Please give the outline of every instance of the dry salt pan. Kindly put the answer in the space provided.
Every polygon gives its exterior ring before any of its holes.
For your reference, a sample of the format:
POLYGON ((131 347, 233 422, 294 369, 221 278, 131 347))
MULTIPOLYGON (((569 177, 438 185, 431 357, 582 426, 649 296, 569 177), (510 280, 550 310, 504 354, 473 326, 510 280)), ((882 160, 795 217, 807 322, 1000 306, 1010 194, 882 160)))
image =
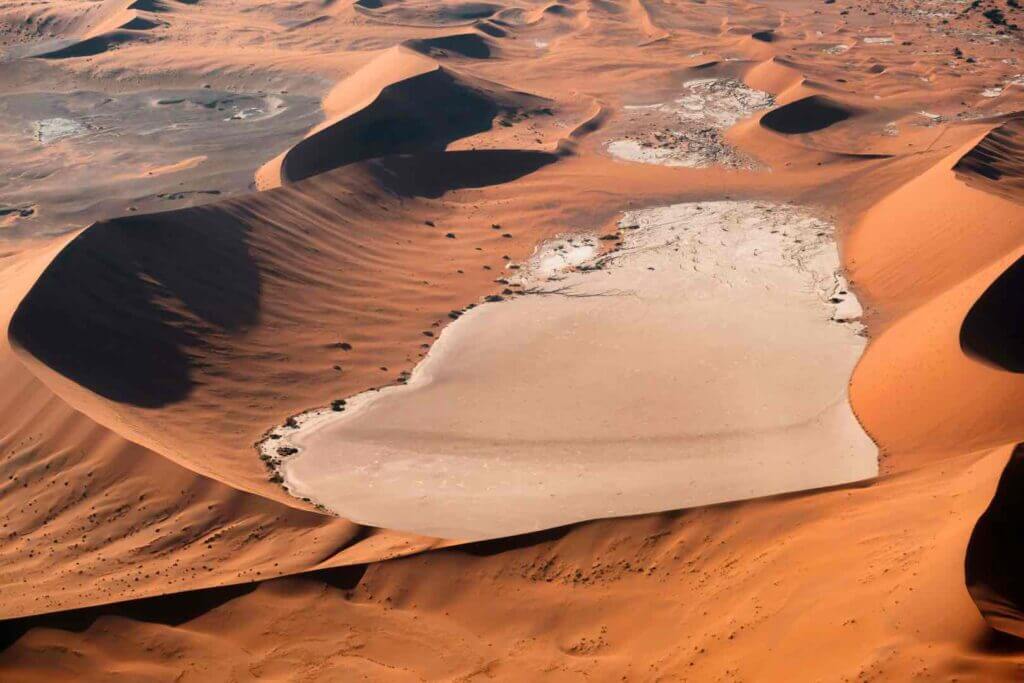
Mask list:
POLYGON ((684 203, 632 212, 620 221, 620 249, 601 255, 594 237, 567 237, 543 245, 519 270, 526 295, 476 306, 447 327, 406 383, 350 397, 345 405, 306 413, 262 443, 263 454, 294 496, 306 497, 348 519, 376 526, 457 539, 498 537, 590 519, 674 509, 830 485, 872 477, 877 473, 877 450, 856 421, 846 397, 850 374, 864 347, 859 304, 841 275, 831 224, 793 206, 746 201, 684 203))
POLYGON ((598 239, 591 235, 560 237, 542 244, 528 262, 518 270, 517 275, 509 280, 519 284, 531 282, 539 278, 546 280, 555 279, 570 272, 592 260, 598 253, 598 239))
POLYGON ((607 152, 618 159, 635 162, 698 168, 719 165, 734 168, 757 168, 756 162, 742 155, 725 142, 724 134, 727 129, 758 111, 770 108, 775 102, 770 94, 750 88, 736 79, 698 79, 684 83, 682 95, 671 102, 624 108, 623 138, 606 143, 607 152))
POLYGON ((49 118, 33 122, 34 138, 44 145, 53 143, 65 138, 75 137, 87 133, 87 128, 73 119, 63 118, 49 118))

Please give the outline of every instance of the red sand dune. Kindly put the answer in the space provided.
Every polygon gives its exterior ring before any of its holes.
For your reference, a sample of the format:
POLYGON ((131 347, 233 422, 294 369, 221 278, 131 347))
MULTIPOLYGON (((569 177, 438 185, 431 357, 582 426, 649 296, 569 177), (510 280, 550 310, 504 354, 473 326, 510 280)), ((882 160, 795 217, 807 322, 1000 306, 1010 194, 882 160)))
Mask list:
MULTIPOLYGON (((5 620, 0 679, 151 680, 577 678, 652 680, 1020 679, 1022 599, 1017 560, 1022 340, 1015 292, 1024 249, 1017 136, 1024 97, 1012 60, 1020 58, 1014 8, 968 7, 949 17, 944 3, 903 1, 867 9, 841 3, 618 0, 459 2, 376 0, 250 5, 231 1, 13 4, 0 8, 1 82, 9 92, 191 88, 300 93, 323 101, 324 121, 287 152, 254 171, 253 193, 150 215, 124 211, 58 236, 2 239, 0 366, 0 618, 5 620), (590 521, 519 537, 470 544, 360 526, 291 496, 259 459, 254 444, 292 415, 405 379, 457 312, 507 290, 506 264, 525 262, 540 242, 561 234, 615 235, 623 211, 721 199, 796 203, 835 218, 846 277, 863 305, 870 342, 849 383, 851 409, 881 451, 881 477, 868 483, 639 517, 590 521), (689 143, 719 146, 758 161, 758 169, 682 168, 618 161, 604 151, 630 113, 678 99, 683 82, 735 78, 774 97, 772 107, 719 132, 689 131, 689 143)), ((51 158, 88 165, 57 144, 51 158)), ((31 234, 30 213, 19 217, 19 235, 31 234)), ((117 135, 97 142, 116 152, 117 135)))

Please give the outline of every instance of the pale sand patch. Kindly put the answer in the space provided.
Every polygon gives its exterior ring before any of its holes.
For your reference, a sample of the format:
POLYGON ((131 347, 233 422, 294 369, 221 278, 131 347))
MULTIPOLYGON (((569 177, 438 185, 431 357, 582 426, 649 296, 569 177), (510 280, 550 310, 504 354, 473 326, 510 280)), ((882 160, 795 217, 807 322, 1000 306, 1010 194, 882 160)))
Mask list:
POLYGON ((550 281, 559 279, 568 272, 592 260, 599 253, 598 240, 592 235, 562 237, 551 240, 541 245, 522 271, 514 280, 525 285, 541 281, 550 281))
POLYGON ((877 450, 856 421, 847 401, 847 382, 866 342, 855 319, 860 309, 841 277, 830 225, 793 207, 754 202, 710 202, 683 204, 629 213, 622 219, 622 249, 574 267, 585 248, 564 245, 554 252, 574 255, 559 261, 543 248, 518 277, 537 294, 474 308, 446 329, 407 383, 351 398, 344 413, 323 409, 299 417, 297 429, 280 428, 261 446, 265 455, 276 459, 289 490, 356 522, 451 538, 474 539, 503 536, 589 519, 695 506, 862 480, 877 474, 877 450), (299 448, 298 454, 274 456, 281 448, 299 448))
POLYGON ((76 120, 59 117, 38 120, 33 123, 34 136, 37 141, 44 145, 51 144, 65 138, 75 137, 86 133, 88 129, 76 120))
POLYGON ((639 163, 658 164, 670 166, 695 167, 703 165, 703 155, 691 155, 674 147, 660 147, 645 143, 635 139, 624 139, 613 141, 607 144, 606 149, 612 156, 624 160, 639 163))
POLYGON ((757 168, 756 162, 743 156, 725 142, 724 133, 732 126, 756 112, 771 107, 774 101, 771 95, 748 87, 739 80, 708 78, 684 82, 681 96, 671 102, 642 106, 628 106, 623 108, 622 138, 606 142, 606 149, 613 157, 632 162, 699 168, 718 165, 734 168, 757 168))

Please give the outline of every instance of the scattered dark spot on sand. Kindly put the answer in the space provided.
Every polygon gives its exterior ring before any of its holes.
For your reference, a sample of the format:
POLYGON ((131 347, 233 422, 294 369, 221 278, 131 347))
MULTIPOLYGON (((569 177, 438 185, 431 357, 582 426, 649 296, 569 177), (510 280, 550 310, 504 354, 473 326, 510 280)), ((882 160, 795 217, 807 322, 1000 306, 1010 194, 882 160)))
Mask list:
POLYGON ((199 195, 205 195, 216 196, 222 193, 218 190, 195 190, 193 191, 184 191, 169 193, 162 193, 157 195, 160 199, 169 200, 180 200, 199 195))

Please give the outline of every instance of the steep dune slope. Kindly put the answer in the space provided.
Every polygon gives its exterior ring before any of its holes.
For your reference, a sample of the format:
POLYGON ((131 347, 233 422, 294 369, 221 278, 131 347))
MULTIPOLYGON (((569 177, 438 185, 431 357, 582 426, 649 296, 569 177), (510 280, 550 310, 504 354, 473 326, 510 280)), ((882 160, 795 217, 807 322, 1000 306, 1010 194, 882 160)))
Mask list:
POLYGON ((55 14, 36 17, 37 31, 44 27, 60 37, 38 43, 22 53, 28 56, 56 59, 86 57, 102 53, 122 43, 148 39, 147 32, 161 25, 155 14, 169 10, 171 5, 181 4, 181 0, 104 0, 86 7, 85 11, 66 20, 60 14, 62 8, 58 5, 55 14))
POLYGON ((969 355, 961 346, 961 330, 971 308, 996 279, 1021 256, 1024 242, 1020 228, 1024 217, 1017 203, 974 189, 957 179, 951 167, 975 144, 977 138, 931 170, 907 184, 874 207, 852 233, 847 251, 851 278, 859 286, 885 329, 871 344, 853 377, 852 398, 871 434, 897 462, 919 462, 920 458, 960 452, 1022 440, 1020 400, 1024 386, 1019 377, 969 355), (946 386, 957 386, 956 393, 943 390, 946 386), (920 258, 907 258, 914 251, 920 258))
POLYGON ((973 187, 1005 197, 1019 203, 1024 203, 1024 168, 1020 159, 1024 151, 1024 116, 1019 114, 1001 123, 958 161, 954 168, 960 178, 973 187))
POLYGON ((666 514, 596 522, 506 541, 489 542, 369 566, 364 570, 326 572, 266 583, 243 595, 226 591, 183 596, 197 611, 183 614, 165 602, 117 606, 11 625, 25 635, 0 656, 0 665, 16 679, 32 680, 53 672, 77 677, 120 676, 137 680, 208 680, 252 676, 281 679, 455 680, 479 677, 513 681, 538 671, 549 680, 806 680, 1013 680, 1021 674, 1020 649, 990 636, 962 584, 963 553, 970 527, 991 496, 1008 451, 969 456, 863 487, 666 514))
POLYGON ((1015 293, 1023 250, 1016 159, 1021 87, 1015 83, 1017 36, 971 9, 947 17, 941 5, 643 0, 436 2, 424 0, 247 4, 224 0, 187 4, 103 2, 104 19, 75 24, 68 3, 54 3, 62 36, 124 40, 117 50, 17 61, 2 75, 24 89, 43 73, 70 88, 93 80, 115 91, 149 81, 280 91, 297 85, 324 99, 325 123, 259 174, 260 192, 194 209, 110 218, 50 244, 28 261, 5 259, 0 380, 13 389, 0 397, 5 436, 0 445, 0 617, 42 615, 4 623, 1 677, 154 680, 497 677, 730 680, 912 679, 1013 680, 1022 677, 1020 646, 984 625, 1019 634, 1021 606, 1016 570, 1021 386, 1015 293), (253 443, 292 414, 404 379, 445 325, 467 306, 507 289, 508 263, 526 260, 542 239, 586 230, 609 236, 623 210, 716 199, 790 201, 836 214, 845 229, 842 252, 874 338, 849 388, 856 416, 883 450, 883 477, 869 485, 635 518, 602 521, 383 563, 375 560, 436 547, 446 542, 366 528, 321 514, 284 492, 257 458, 253 443), (775 111, 737 124, 723 138, 772 170, 669 169, 617 161, 603 154, 603 135, 625 111, 672 99, 702 66, 705 78, 736 78, 775 97, 775 111), (105 603, 227 584, 237 587, 110 605, 105 603), (266 582, 274 576, 365 561, 373 564, 266 582))
POLYGON ((773 131, 788 135, 816 132, 846 120, 855 115, 856 111, 824 96, 814 95, 787 104, 768 113, 760 119, 761 125, 773 131))
MULTIPOLYGON (((431 540, 375 533, 338 519, 298 510, 199 476, 99 425, 58 398, 18 361, 5 339, 0 345, 0 377, 6 390, 0 402, 0 413, 6 426, 0 448, 0 614, 3 618, 121 600, 128 596, 163 594, 191 587, 220 585, 308 569, 329 560, 344 563, 346 551, 353 562, 431 546, 431 540), (295 544, 303 550, 285 551, 295 544)), ((5 258, 1 270, 5 285, 0 317, 6 324, 17 301, 52 257, 56 245, 26 247, 18 256, 5 258)), ((84 329, 75 331, 81 344, 86 340, 84 329)))
POLYGON ((347 164, 390 155, 443 150, 452 142, 491 130, 500 116, 502 126, 510 127, 522 119, 543 114, 551 116, 553 102, 453 72, 433 61, 405 48, 391 48, 337 86, 324 99, 324 110, 328 118, 302 141, 262 168, 257 174, 257 183, 264 189, 286 182, 295 182, 347 164))
POLYGON ((1024 373, 1024 330, 1022 326, 1022 304, 1020 296, 1024 266, 1024 257, 1020 257, 998 276, 978 298, 964 317, 959 336, 961 349, 973 359, 1012 373, 1024 373))
MULTIPOLYGON (((452 214, 445 205, 429 201, 452 191, 510 182, 556 161, 551 153, 494 150, 389 158, 248 198, 198 208, 110 220, 93 225, 68 243, 35 283, 13 317, 9 335, 27 363, 73 404, 113 429, 210 477, 297 504, 265 479, 251 454, 251 445, 270 425, 311 404, 325 403, 350 387, 366 388, 394 381, 416 352, 419 332, 448 319, 447 314, 493 289, 493 276, 478 261, 486 257, 496 267, 533 243, 530 234, 505 239, 477 217, 470 232, 458 227, 458 241, 425 224, 452 214), (366 294, 389 287, 388 305, 370 310, 361 305, 366 294), (425 197, 423 204, 407 205, 405 197, 425 197), (443 290, 430 284, 443 276, 449 282, 443 290)), ((548 101, 447 72, 432 60, 396 47, 356 73, 326 98, 325 109, 332 118, 282 158, 291 181, 355 161, 417 150, 442 150, 450 140, 488 130, 501 112, 521 119, 548 101), (461 114, 452 119, 450 106, 421 107, 419 96, 430 91, 448 103, 461 97, 461 114), (373 130, 408 130, 414 133, 402 139, 372 138, 373 130)))
MULTIPOLYGON (((1002 151, 1015 119, 970 142, 929 171, 886 198, 855 229, 848 252, 853 276, 863 282, 885 328, 860 362, 850 392, 861 417, 887 454, 889 470, 923 465, 959 452, 1024 441, 1021 423, 1022 380, 1019 287, 1024 246, 1020 231, 1023 216, 1015 189, 1012 157, 1002 151), (927 258, 907 260, 909 249, 924 250, 927 258), (896 234, 890 227, 896 223, 904 228, 896 234)), ((981 613, 993 626, 1008 633, 1021 634, 1020 617, 1024 603, 1014 567, 1019 554, 1014 536, 1020 523, 1017 499, 1020 493, 1019 454, 1015 451, 987 510, 977 523, 965 556, 965 582, 981 613)))
POLYGON ((418 346, 417 337, 452 310, 475 298, 464 287, 484 289, 494 277, 478 267, 453 288, 439 289, 419 284, 466 267, 478 244, 487 246, 496 267, 507 244, 484 223, 458 240, 445 239, 445 228, 432 229, 391 202, 376 204, 369 178, 343 186, 316 178, 300 190, 281 189, 250 200, 103 223, 91 227, 62 252, 25 299, 11 326, 12 339, 24 350, 32 367, 87 412, 122 432, 207 474, 271 492, 246 451, 264 429, 311 402, 327 402, 348 386, 392 382, 418 346), (391 287, 390 304, 369 310, 358 303, 366 292, 391 287), (64 329, 86 336, 89 345, 79 344, 64 329), (163 407, 160 421, 147 416, 154 407, 163 407), (103 292, 120 291, 116 307, 103 292), (349 286, 337 287, 335 278, 343 272, 349 286), (423 259, 429 249, 435 260, 423 259))
POLYGON ((404 45, 416 51, 429 56, 447 57, 452 55, 474 59, 485 59, 491 57, 496 51, 495 47, 485 36, 475 32, 467 32, 430 38, 414 39, 405 41, 404 45))
MULTIPOLYGON (((162 214, 112 220, 90 228, 61 252, 22 302, 9 331, 29 367, 79 409, 130 438, 210 476, 287 500, 253 465, 251 446, 268 428, 289 415, 371 387, 395 382, 420 357, 422 344, 450 320, 449 313, 503 287, 495 281, 507 260, 524 260, 537 241, 569 224, 599 224, 615 215, 624 197, 641 190, 664 195, 678 187, 678 175, 667 169, 641 169, 629 181, 592 168, 587 175, 601 192, 556 205, 549 200, 576 184, 581 165, 538 153, 467 151, 417 157, 397 157, 337 171, 256 196, 162 214), (96 343, 78 345, 68 328, 96 343), (492 177, 474 172, 486 160, 492 177), (368 308, 364 300, 371 292, 380 303, 368 308), (116 306, 102 294, 119 290, 116 306)), ((705 192, 716 180, 709 179, 691 189, 705 192)))
MULTIPOLYGON (((354 163, 278 189, 200 207, 97 223, 68 244, 35 284, 15 314, 9 333, 29 367, 71 404, 108 427, 206 476, 295 505, 253 461, 251 446, 271 426, 300 411, 400 379, 420 357, 425 340, 450 320, 449 313, 502 288, 496 280, 508 261, 522 261, 539 240, 573 226, 603 225, 635 198, 680 197, 681 178, 694 198, 745 186, 740 176, 693 175, 666 168, 623 169, 619 164, 520 148, 423 152, 354 163)), ((466 97, 465 115, 486 129, 497 111, 522 111, 548 102, 454 74, 416 53, 398 47, 372 61, 327 97, 324 109, 335 116, 306 141, 331 130, 333 139, 310 147, 323 157, 295 154, 296 163, 312 172, 322 159, 334 163, 367 140, 359 115, 369 111, 368 126, 382 110, 373 104, 392 82, 401 89, 427 75, 466 97)), ((405 115, 429 122, 413 144, 436 148, 469 131, 410 103, 405 115)), ((804 176, 760 178, 762 186, 789 197, 819 179, 804 176)), ((552 150, 576 128, 571 120, 540 114, 550 125, 541 146, 552 150)), ((460 140, 477 148, 515 141, 516 121, 487 135, 460 140)), ((386 140, 355 158, 404 151, 386 140)), ((836 166, 837 177, 855 169, 836 166)))
MULTIPOLYGON (((399 380, 424 353, 423 345, 451 320, 449 313, 501 290, 500 273, 509 261, 524 261, 537 242, 572 227, 601 226, 616 219, 622 207, 638 195, 653 203, 665 198, 720 196, 744 189, 739 177, 657 167, 637 167, 623 173, 621 165, 533 152, 485 150, 394 157, 345 167, 289 186, 247 197, 163 214, 116 219, 93 226, 67 246, 35 284, 16 313, 9 333, 30 368, 78 409, 129 438, 215 479, 294 504, 254 466, 252 445, 270 427, 303 410, 399 380), (98 343, 77 345, 68 328, 98 343), (120 291, 115 303, 102 294, 120 291)), ((766 176, 760 189, 792 198, 819 178, 766 176)), ((854 170, 839 166, 834 171, 836 179, 854 170)))
POLYGON ((1024 488, 1021 446, 1017 445, 1010 457, 989 506, 977 521, 966 550, 965 567, 965 579, 970 595, 989 624, 1001 631, 1019 637, 1024 637, 1024 587, 1020 579, 1019 568, 1022 554, 1019 540, 1024 520, 1024 488))
MULTIPOLYGON (((269 481, 251 445, 268 427, 305 408, 400 379, 453 311, 501 289, 496 280, 506 262, 525 259, 538 241, 572 225, 599 226, 616 219, 623 204, 640 195, 653 203, 680 196, 681 179, 694 198, 743 189, 740 179, 643 167, 624 173, 617 163, 519 150, 465 150, 390 157, 349 166, 269 192, 192 209, 105 221, 69 239, 26 283, 9 335, 26 366, 74 407, 121 435, 212 479, 292 506, 303 505, 269 481)), ((59 605, 66 607, 226 582, 303 569, 325 560, 330 564, 369 560, 426 547, 435 541, 386 534, 368 535, 349 524, 298 514, 297 528, 329 528, 306 553, 273 568, 279 531, 251 534, 261 521, 240 522, 203 498, 196 509, 216 518, 189 528, 190 543, 162 545, 159 563, 133 565, 129 580, 96 584, 84 577, 59 605), (224 524, 252 538, 252 552, 216 562, 223 570, 197 572, 222 546, 204 549, 190 534, 224 524), (165 563, 190 567, 179 583, 165 584, 165 563)), ((121 520, 125 530, 154 528, 154 540, 168 532, 158 521, 171 507, 154 503, 155 516, 139 515, 135 506, 121 520)), ((811 188, 817 177, 765 177, 765 187, 786 197, 811 188)), ((9 615, 54 608, 52 601, 33 606, 11 601, 9 615)), ((54 577, 30 573, 29 601, 54 577)), ((139 503, 122 499, 132 487, 153 489, 141 480, 120 491, 115 507, 139 503)), ((117 472, 122 460, 104 451, 103 466, 117 472)), ((245 496, 206 480, 218 496, 245 496)), ((253 499, 254 509, 278 510, 277 504, 253 499)), ((69 508, 58 525, 71 525, 78 508, 69 508)), ((194 475, 181 473, 156 479, 193 481, 194 475)), ((280 531, 282 545, 295 537, 280 531)))
MULTIPOLYGON (((190 599, 202 612, 180 615, 158 604, 97 609, 51 622, 58 629, 34 628, 36 621, 12 624, 16 634, 32 629, 2 656, 4 668, 26 678, 57 669, 86 678, 103 668, 138 678, 221 677, 246 669, 267 676, 365 675, 385 679, 415 674, 431 678, 470 675, 481 670, 506 679, 516 671, 549 669, 554 677, 614 674, 782 677, 806 646, 823 654, 805 663, 806 679, 831 676, 1010 678, 1020 673, 1017 652, 987 635, 964 585, 963 564, 969 531, 992 497, 1009 448, 956 457, 937 466, 913 468, 917 455, 892 447, 872 408, 895 405, 862 391, 891 370, 865 360, 854 382, 855 405, 870 432, 882 434, 895 468, 907 470, 870 486, 672 514, 586 524, 513 542, 498 542, 372 566, 364 574, 342 571, 264 584, 255 592, 234 591, 190 599), (345 636, 301 647, 288 644, 296 633, 336 632, 345 636), (160 642, 186 657, 151 655, 124 662, 125 638, 130 652, 142 653, 160 642), (456 653, 422 647, 424 632, 437 641, 463 643, 456 653), (634 618, 639 604, 649 617, 639 629, 634 618), (562 606, 558 618, 546 616, 553 601, 562 606), (55 647, 84 654, 54 657, 55 647), (441 590, 455 575, 460 577, 455 590, 441 590), (861 539, 837 549, 835 538, 861 539), (807 577, 813 577, 819 590, 806 592, 807 577), (383 630, 391 635, 384 641, 372 635, 383 630)), ((976 598, 984 603, 980 586, 999 586, 998 579, 970 569, 968 577, 976 598)), ((853 263, 856 245, 878 217, 871 211, 853 234, 848 256, 853 263)), ((869 354, 888 354, 886 338, 901 322, 891 325, 869 354)), ((955 155, 936 167, 936 178, 949 174, 955 155)), ((884 315, 887 289, 879 287, 875 301, 884 315)), ((974 559, 992 555, 979 539, 974 559)))

